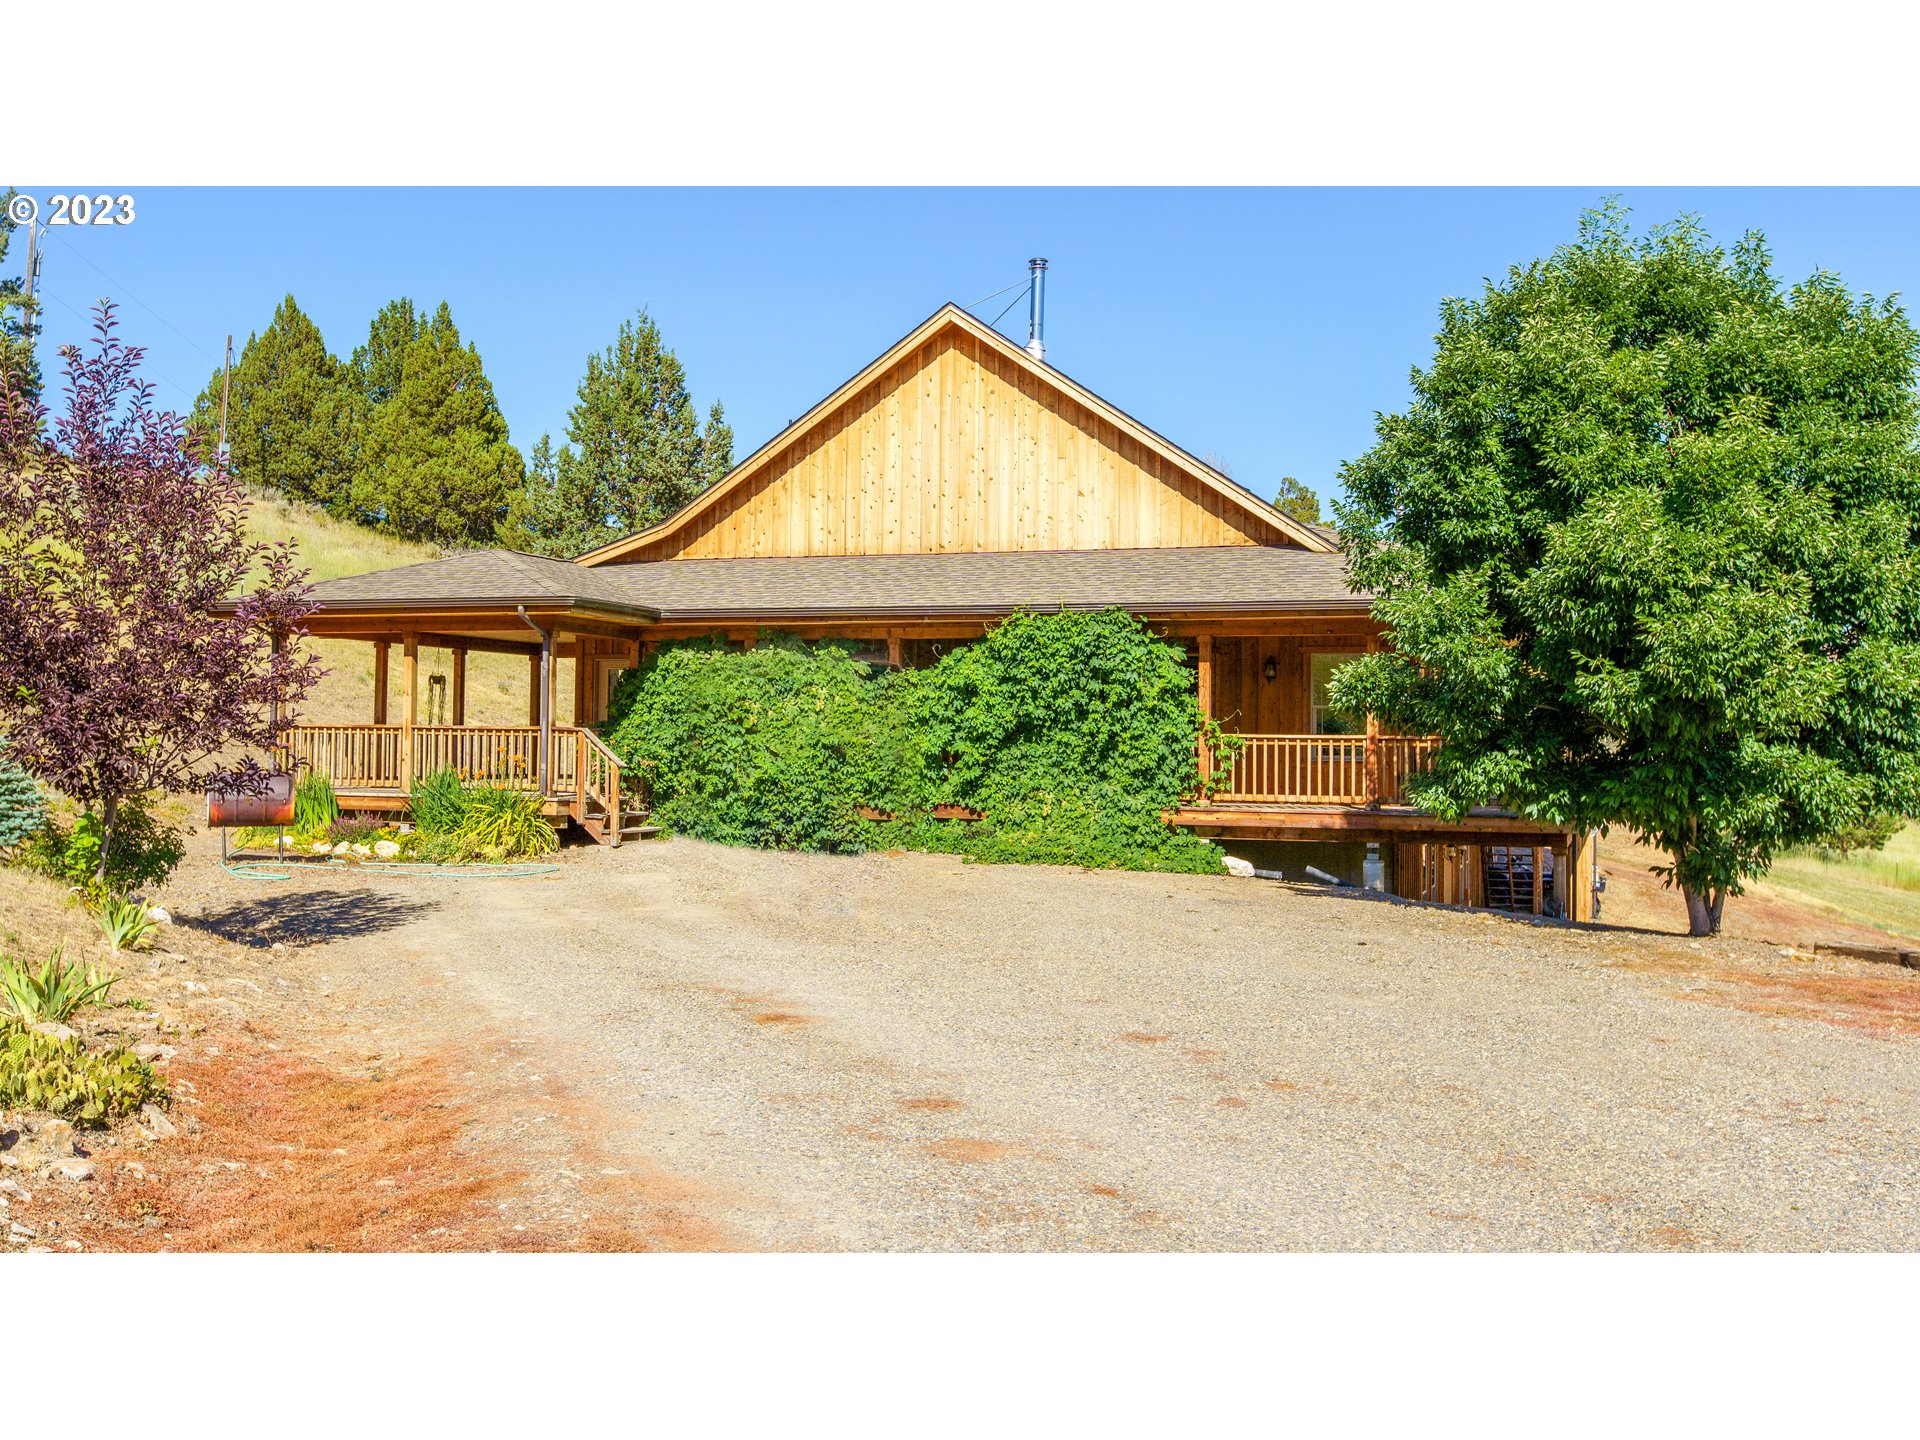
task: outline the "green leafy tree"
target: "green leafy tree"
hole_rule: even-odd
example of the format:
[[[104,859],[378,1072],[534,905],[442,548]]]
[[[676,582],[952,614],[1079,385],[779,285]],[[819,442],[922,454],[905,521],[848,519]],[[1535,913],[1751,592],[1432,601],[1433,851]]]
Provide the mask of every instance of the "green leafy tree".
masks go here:
[[[1287,515],[1306,524],[1321,524],[1321,505],[1318,494],[1294,477],[1288,476],[1282,478],[1273,501],[1275,508]]]
[[[1612,203],[1584,217],[1578,241],[1487,286],[1480,298],[1447,300],[1433,364],[1413,374],[1413,405],[1378,421],[1376,446],[1344,471],[1350,503],[1338,505],[1354,582],[1372,590],[1393,650],[1343,666],[1332,687],[1336,704],[1447,738],[1433,771],[1414,785],[1419,801],[1448,818],[1487,802],[1575,828],[1628,826],[1672,857],[1660,873],[1684,894],[1693,934],[1716,932],[1725,900],[1781,850],[1920,803],[1920,463],[1916,463],[1915,332],[1897,303],[1856,299],[1829,273],[1783,290],[1758,234],[1723,252],[1689,219],[1633,237],[1625,210]]]
[[[42,379],[31,340],[38,330],[27,310],[25,296],[25,275],[0,277],[0,368],[11,374],[15,391],[30,401],[37,400],[41,392]],[[17,192],[10,187],[0,199],[0,263],[6,259],[17,225],[7,212],[7,206]]]
[[[228,425],[232,475],[257,489],[279,491],[295,500],[343,514],[348,502],[352,476],[353,393],[344,366],[327,348],[320,330],[289,294],[280,302],[266,331],[250,336],[229,378]],[[223,377],[217,369],[194,405],[194,425],[217,435],[221,412]]]
[[[572,555],[659,522],[677,511],[732,467],[732,433],[719,403],[712,406],[703,432],[680,361],[664,343],[657,325],[643,309],[635,320],[624,321],[614,342],[603,353],[590,356],[567,422],[568,445],[555,457],[553,476],[530,475],[527,495],[517,504],[507,529],[511,542],[544,554]]]
[[[525,471],[474,346],[463,344],[445,303],[401,345],[408,307],[396,302],[376,317],[367,347],[356,353],[354,369],[362,377],[364,417],[351,493],[352,512],[365,523],[415,539],[451,546],[490,543],[506,514],[510,498],[524,486]]]

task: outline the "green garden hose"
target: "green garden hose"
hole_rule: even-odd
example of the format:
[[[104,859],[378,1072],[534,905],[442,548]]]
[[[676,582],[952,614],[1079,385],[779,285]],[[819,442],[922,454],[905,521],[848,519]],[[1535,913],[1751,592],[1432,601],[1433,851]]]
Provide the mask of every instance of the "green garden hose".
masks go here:
[[[311,860],[223,859],[222,869],[238,878],[267,881],[290,880],[294,868],[312,868],[330,865],[361,872],[397,875],[421,875],[433,878],[470,879],[525,878],[559,872],[558,864],[529,862],[488,864],[441,865],[421,862],[361,861],[317,857]]]

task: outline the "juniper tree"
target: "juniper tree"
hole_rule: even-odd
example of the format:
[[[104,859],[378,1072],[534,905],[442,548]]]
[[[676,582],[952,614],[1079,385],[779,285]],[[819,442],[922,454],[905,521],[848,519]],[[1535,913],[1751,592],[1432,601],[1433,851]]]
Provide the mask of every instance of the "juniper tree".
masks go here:
[[[1486,286],[1479,298],[1447,300],[1432,364],[1413,373],[1414,403],[1377,421],[1375,447],[1343,470],[1349,503],[1338,505],[1353,581],[1372,590],[1393,649],[1343,667],[1332,686],[1336,703],[1447,740],[1431,773],[1411,785],[1419,801],[1451,819],[1489,802],[1574,828],[1625,826],[1669,854],[1661,874],[1684,894],[1693,934],[1716,932],[1726,900],[1786,845],[1811,842],[1883,810],[1920,809],[1920,465],[1916,460],[1915,331],[1897,302],[1857,298],[1831,273],[1783,289],[1757,233],[1724,252],[1689,218],[1633,237],[1625,210],[1612,203],[1584,218],[1577,241]]]
[[[289,294],[280,302],[266,331],[250,336],[232,373],[228,398],[228,428],[232,474],[242,482],[338,513],[345,512],[352,476],[353,395],[343,365],[327,348],[320,331]],[[205,429],[217,429],[221,411],[224,376],[217,370],[195,404],[194,422]]]
[[[299,642],[313,603],[291,545],[248,542],[245,493],[217,462],[205,432],[151,406],[150,387],[137,376],[143,351],[116,338],[112,305],[101,304],[90,350],[65,346],[66,408],[49,434],[45,410],[0,374],[0,724],[17,759],[44,782],[98,813],[103,836],[97,877],[104,880],[122,802],[147,792],[194,789],[221,773],[240,788],[257,788],[265,772],[251,759],[234,771],[218,762],[236,749],[268,753],[321,671]],[[239,593],[244,580],[249,590],[227,614],[210,607]]]
[[[405,316],[398,304],[387,307],[375,321],[368,348],[356,353],[355,366],[366,386],[351,500],[353,513],[365,523],[411,538],[452,546],[490,543],[507,513],[508,501],[523,487],[525,471],[474,345],[463,343],[445,302],[401,344]]]

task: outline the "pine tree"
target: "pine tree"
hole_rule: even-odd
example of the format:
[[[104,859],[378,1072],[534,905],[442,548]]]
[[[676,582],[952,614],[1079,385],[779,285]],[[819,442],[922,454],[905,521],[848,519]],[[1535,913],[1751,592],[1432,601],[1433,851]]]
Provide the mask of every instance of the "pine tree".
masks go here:
[[[717,399],[710,408],[707,428],[702,440],[702,489],[709,487],[727,474],[733,467],[733,432],[725,420],[723,406]]]
[[[1321,520],[1321,508],[1319,498],[1315,492],[1294,476],[1282,477],[1273,501],[1274,507],[1290,517],[1307,524],[1319,524]]]
[[[231,375],[228,422],[232,475],[257,489],[279,491],[290,498],[339,513],[345,508],[351,480],[352,393],[340,361],[328,350],[318,328],[289,294],[281,301],[266,332],[250,336]],[[222,397],[222,374],[216,370],[194,406],[194,424],[211,432],[218,428]]]
[[[29,401],[38,400],[41,390],[41,377],[31,340],[38,328],[33,324],[25,303],[25,276],[0,278],[0,366],[12,379],[15,391]],[[7,205],[17,193],[10,187],[0,201],[0,263],[5,261],[16,224],[7,214]]]
[[[594,517],[594,479],[568,446],[554,453],[549,436],[543,435],[529,458],[526,486],[513,500],[507,520],[500,527],[499,542],[514,549],[570,558],[605,543],[614,534],[604,522]]]
[[[489,543],[507,515],[509,498],[524,487],[525,471],[474,346],[463,345],[446,303],[401,346],[399,342],[411,304],[396,301],[377,316],[366,348],[356,354],[354,368],[361,379],[364,421],[352,489],[352,510],[363,522],[411,538],[452,546]]]
[[[0,854],[5,852],[38,832],[45,822],[45,804],[43,792],[35,780],[13,760],[4,741],[0,741]]]
[[[677,511],[732,467],[732,432],[717,401],[711,408],[704,434],[687,386],[683,366],[663,341],[656,324],[643,309],[635,320],[624,321],[612,346],[590,358],[567,423],[570,445],[555,457],[555,475],[546,479],[530,478],[527,495],[516,504],[510,530],[515,542],[542,553],[572,555],[657,523]]]

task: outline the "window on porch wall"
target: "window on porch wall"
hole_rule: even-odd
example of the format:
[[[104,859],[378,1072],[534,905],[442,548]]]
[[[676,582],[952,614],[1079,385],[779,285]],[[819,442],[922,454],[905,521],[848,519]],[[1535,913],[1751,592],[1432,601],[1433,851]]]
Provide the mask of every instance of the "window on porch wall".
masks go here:
[[[1360,652],[1339,652],[1313,651],[1309,657],[1310,707],[1310,732],[1317,735],[1343,735],[1361,733],[1365,727],[1357,726],[1347,717],[1336,712],[1328,703],[1328,688],[1333,675],[1343,664],[1360,657]]]

